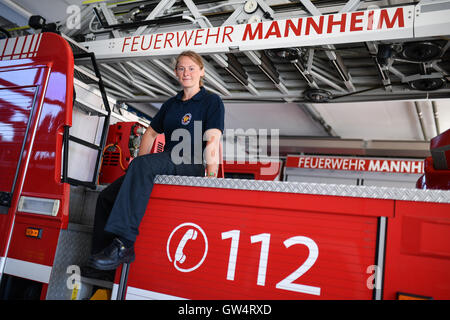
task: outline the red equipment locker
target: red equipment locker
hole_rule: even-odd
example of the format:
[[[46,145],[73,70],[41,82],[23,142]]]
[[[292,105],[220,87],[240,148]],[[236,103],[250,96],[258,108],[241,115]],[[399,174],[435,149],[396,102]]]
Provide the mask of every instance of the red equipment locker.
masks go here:
[[[124,174],[130,163],[134,158],[138,156],[140,142],[145,129],[142,125],[137,122],[119,122],[110,126],[109,129],[105,149],[103,155],[102,165],[99,177],[99,183],[104,184],[111,183]],[[164,135],[160,133],[157,137],[151,149],[150,153],[163,152],[165,142]]]

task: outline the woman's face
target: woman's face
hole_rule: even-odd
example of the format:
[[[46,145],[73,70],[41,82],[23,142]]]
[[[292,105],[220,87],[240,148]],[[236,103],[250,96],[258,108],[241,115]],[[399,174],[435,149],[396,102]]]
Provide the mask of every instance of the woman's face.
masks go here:
[[[175,72],[176,76],[183,88],[194,88],[199,87],[200,80],[204,75],[204,69],[201,69],[199,65],[194,62],[191,58],[186,56],[182,56],[179,60]]]

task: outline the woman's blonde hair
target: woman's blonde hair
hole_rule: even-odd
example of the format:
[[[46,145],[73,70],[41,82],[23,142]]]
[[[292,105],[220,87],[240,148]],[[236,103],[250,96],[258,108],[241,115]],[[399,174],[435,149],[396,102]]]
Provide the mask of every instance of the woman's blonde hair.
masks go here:
[[[176,59],[175,70],[175,72],[179,62],[179,61],[181,58],[182,57],[188,57],[194,61],[202,70],[204,67],[203,59],[200,55],[193,51],[187,50],[189,51],[184,51],[179,54]],[[201,77],[199,83],[200,86],[203,86],[203,77]]]

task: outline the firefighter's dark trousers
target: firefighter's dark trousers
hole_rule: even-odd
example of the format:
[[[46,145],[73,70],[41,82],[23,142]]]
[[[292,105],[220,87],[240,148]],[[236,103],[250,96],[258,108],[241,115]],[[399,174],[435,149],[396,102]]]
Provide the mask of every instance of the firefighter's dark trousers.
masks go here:
[[[143,217],[153,188],[154,180],[156,175],[204,176],[205,169],[203,165],[195,164],[183,164],[175,165],[170,158],[170,152],[163,152],[141,156],[136,158],[131,162],[125,175],[119,178],[102,191],[99,195],[97,202],[94,223],[94,232],[91,252],[94,254],[100,251],[110,244],[114,237],[119,236],[134,242],[138,234],[138,228]]]

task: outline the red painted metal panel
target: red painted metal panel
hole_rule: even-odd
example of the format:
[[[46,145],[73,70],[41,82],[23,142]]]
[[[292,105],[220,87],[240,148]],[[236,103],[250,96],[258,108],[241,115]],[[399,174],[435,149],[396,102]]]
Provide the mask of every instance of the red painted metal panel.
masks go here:
[[[29,97],[24,90],[23,86],[38,86],[38,92],[36,102],[36,108],[32,117],[29,137],[25,137],[26,143],[24,158],[29,155],[28,167],[22,160],[18,181],[24,181],[22,186],[19,182],[16,188],[8,215],[0,215],[0,255],[6,255],[6,247],[20,195],[57,199],[61,200],[60,209],[56,217],[48,217],[30,214],[32,220],[29,226],[52,224],[54,229],[44,232],[45,239],[37,242],[35,254],[33,259],[29,246],[31,239],[24,239],[20,213],[15,222],[15,229],[11,237],[10,252],[12,258],[51,265],[52,263],[60,228],[64,228],[68,221],[68,204],[70,187],[60,182],[61,167],[62,141],[64,125],[71,125],[72,117],[73,77],[73,56],[69,44],[61,37],[52,33],[45,33],[34,36],[28,36],[16,41],[20,44],[20,51],[10,57],[1,57],[15,60],[0,61],[0,90],[8,90],[22,96],[22,100]],[[0,169],[3,181],[3,175],[8,176],[14,175],[14,167],[5,162],[3,155],[0,159],[0,166],[4,166],[6,170]],[[17,145],[21,145],[16,133],[23,133],[23,126],[14,131],[13,142]],[[8,101],[1,101],[2,110],[8,110]],[[0,139],[1,149],[5,148],[6,139]],[[5,116],[2,112],[0,121],[5,122]],[[7,48],[8,43],[4,41],[2,49]],[[21,117],[26,118],[25,112],[21,112]],[[34,140],[31,133],[36,130]]]
[[[429,203],[404,201],[396,201],[395,212],[395,219],[388,219],[386,254],[384,299],[395,299],[397,292],[402,292],[431,297],[435,299],[450,299],[450,219],[449,215],[450,209],[450,204]]]
[[[11,130],[2,132],[2,137],[0,143],[4,148],[2,148],[0,164],[1,170],[1,187],[0,191],[13,193],[10,206],[8,211],[8,215],[2,217],[2,224],[1,228],[3,232],[0,236],[0,248],[2,256],[6,254],[7,245],[13,223],[13,219],[19,198],[19,193],[23,188],[23,180],[26,174],[26,158],[29,152],[30,147],[33,143],[32,135],[41,107],[41,102],[45,93],[44,89],[49,71],[48,67],[38,65],[36,68],[17,68],[8,71],[4,69],[0,68],[1,101],[1,119],[5,121],[7,127]],[[20,160],[20,150],[25,142],[24,152]],[[15,185],[13,185],[13,181],[16,174],[16,169],[19,169]],[[28,136],[25,136],[25,131],[30,120]],[[9,151],[11,151],[15,154],[9,159]],[[9,107],[15,112],[9,113]]]
[[[72,124],[73,73],[73,67],[74,63],[72,51],[68,43],[58,35],[50,33],[43,33],[36,61],[51,61],[51,70],[41,114],[38,124],[35,141],[24,186],[23,195],[44,194],[51,198],[59,198],[68,201],[70,189],[68,185],[61,183],[61,170],[62,142],[64,126]],[[68,206],[63,204],[56,218],[61,222],[64,228],[68,222]]]
[[[134,141],[140,141],[140,137],[143,133],[138,131],[145,128],[137,122],[119,122],[109,126],[105,149],[103,155],[99,177],[99,183],[103,184],[107,184],[111,183],[123,175],[124,175],[129,165],[134,158],[134,154],[131,153],[130,148],[134,145]],[[155,141],[154,145],[159,143]],[[153,145],[152,149],[156,150]]]
[[[152,192],[151,199],[165,199],[194,202],[209,202],[222,205],[245,206],[263,208],[270,208],[284,210],[300,210],[312,212],[324,212],[334,214],[359,215],[378,217],[383,216],[390,217],[394,217],[394,201],[389,200],[334,196],[326,195],[301,194],[291,193],[225,189],[203,187],[190,187],[171,185],[156,185]]]
[[[432,157],[428,157],[424,160],[425,166],[425,173],[418,179],[416,183],[416,187],[420,189],[431,189],[450,190],[450,170],[436,170],[434,167],[434,161]]]
[[[136,243],[136,260],[131,266],[128,282],[128,286],[155,292],[193,299],[371,299],[373,294],[366,284],[371,274],[367,273],[367,268],[375,263],[377,228],[377,219],[373,212],[388,216],[392,214],[393,201],[363,199],[268,192],[156,185],[140,228],[140,234]]]
[[[430,142],[430,150],[432,154],[433,158],[441,160],[440,168],[437,168],[442,170],[446,169],[450,169],[450,148],[449,150],[450,142],[450,128],[444,132],[433,138]]]
[[[60,231],[59,225],[52,225],[52,222],[44,219],[33,219],[17,216],[15,222],[13,235],[12,235],[10,247],[8,253],[8,257],[16,259],[45,265],[52,266]],[[26,228],[29,227],[37,228],[41,229],[41,239],[26,237]]]
[[[416,184],[416,188],[427,189],[433,189],[450,190],[450,128],[448,130],[430,140],[430,149],[432,156],[425,159],[425,173],[418,180]]]
[[[274,161],[267,163],[255,162],[257,163],[251,163],[247,161],[242,163],[237,161],[224,161],[223,165],[225,173],[233,173],[248,174],[252,174],[255,180],[267,180],[271,181],[276,180],[280,172],[281,166],[281,162]]]
[[[19,163],[19,159],[21,148],[25,138],[25,133],[32,108],[37,88],[36,86],[26,86],[28,87],[0,88],[0,105],[1,103],[0,114],[1,123],[0,130],[0,143],[2,147],[0,149],[0,170],[1,174],[0,185],[0,190],[5,191],[12,191],[13,183],[16,170]],[[45,70],[41,68],[31,69],[33,76],[38,76],[39,78],[43,75]],[[21,70],[12,73],[21,73],[22,76],[30,75],[30,72],[25,72]],[[4,73],[0,72],[0,82],[4,84]]]

